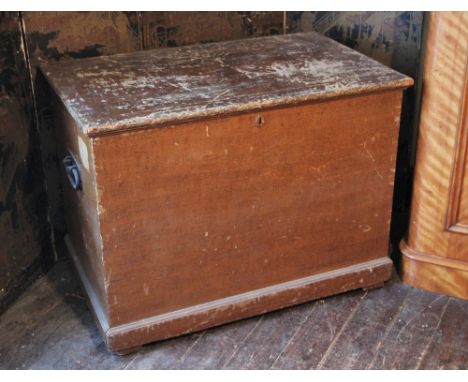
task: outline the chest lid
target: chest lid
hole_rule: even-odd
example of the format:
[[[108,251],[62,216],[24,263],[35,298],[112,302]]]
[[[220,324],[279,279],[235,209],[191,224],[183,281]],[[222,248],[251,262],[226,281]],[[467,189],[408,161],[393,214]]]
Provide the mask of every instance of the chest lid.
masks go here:
[[[41,66],[42,72],[84,133],[93,136],[104,133],[148,126],[177,123],[203,118],[256,110],[284,105],[412,86],[413,80],[351,49],[315,32],[256,38],[174,48],[152,50],[55,63],[48,63]]]

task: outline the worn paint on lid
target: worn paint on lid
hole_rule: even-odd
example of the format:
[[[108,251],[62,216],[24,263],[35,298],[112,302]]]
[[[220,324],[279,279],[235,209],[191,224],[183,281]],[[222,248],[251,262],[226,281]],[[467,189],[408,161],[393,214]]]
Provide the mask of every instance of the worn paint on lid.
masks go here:
[[[231,41],[183,47],[144,51],[63,62],[43,64],[40,68],[66,107],[86,134],[93,136],[108,132],[174,123],[303,102],[411,86],[414,80],[320,34],[312,32]]]

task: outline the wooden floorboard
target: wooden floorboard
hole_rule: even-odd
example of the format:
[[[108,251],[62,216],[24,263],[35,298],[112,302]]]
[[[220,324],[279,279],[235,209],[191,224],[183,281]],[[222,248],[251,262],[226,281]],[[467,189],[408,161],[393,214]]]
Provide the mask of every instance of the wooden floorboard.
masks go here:
[[[457,299],[451,297],[446,306],[445,311],[433,336],[430,344],[422,356],[419,367],[423,369],[468,369],[468,302]]]
[[[360,290],[320,300],[314,306],[314,308],[306,318],[304,322],[283,352],[275,361],[272,365],[272,369],[312,369],[316,368],[318,364],[347,321],[352,317],[365,295],[363,291]]]
[[[399,283],[392,282],[382,288],[373,290],[368,292],[351,318],[346,323],[344,329],[337,334],[336,338],[317,365],[317,369],[336,369],[340,368],[349,369],[365,369],[371,361],[380,343],[385,336],[386,330],[393,323],[408,292],[408,288]]]
[[[145,346],[124,368],[129,369],[175,369],[190,349],[197,344],[200,338],[205,335],[205,332],[201,332],[180,337]]]
[[[224,369],[258,369],[260,364],[265,369],[270,367],[283,350],[297,329],[302,323],[304,319],[313,308],[313,304],[304,304],[293,308],[264,315],[261,322],[238,350],[233,358],[228,361],[221,367]]]
[[[184,359],[173,365],[181,369],[219,369],[230,360],[249,338],[250,334],[254,331],[261,321],[261,317],[255,317],[250,319],[240,321],[232,324],[226,325],[206,331],[202,337],[190,349],[185,355]]]
[[[123,356],[108,353],[90,312],[76,278],[68,263],[64,261],[56,265],[49,274],[36,281],[0,318],[0,369],[270,369],[315,369],[319,368],[356,369],[466,369],[468,365],[468,302],[412,288],[403,284],[395,277],[382,288],[369,291],[355,291],[225,325],[205,331],[144,346],[139,352]]]
[[[432,293],[421,293],[420,290],[411,288],[408,295],[403,304],[400,313],[376,352],[373,359],[368,367],[372,369],[413,369],[418,368],[424,352],[430,344],[434,334],[438,329],[441,320],[443,316],[449,300],[447,297]]]

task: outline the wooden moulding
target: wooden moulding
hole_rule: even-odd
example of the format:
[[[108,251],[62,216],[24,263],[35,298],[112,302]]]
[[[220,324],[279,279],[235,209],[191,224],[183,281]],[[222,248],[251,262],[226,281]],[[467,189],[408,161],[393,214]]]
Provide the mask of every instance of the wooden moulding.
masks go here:
[[[402,253],[402,277],[405,282],[411,285],[431,291],[465,299],[468,299],[468,288],[465,286],[468,285],[468,265],[466,262],[420,253],[410,248],[404,240],[400,244],[400,249]]]
[[[110,327],[102,306],[93,289],[89,283],[83,268],[70,240],[66,238],[65,242],[88,298],[88,302],[99,325],[100,330],[110,351],[115,351],[122,355],[137,349],[142,344],[165,339],[202,330],[216,326],[302,303],[315,299],[349,291],[358,288],[369,289],[390,278],[393,264],[389,257],[384,257],[326,272],[282,283],[186,308],[168,313],[145,318],[121,325]]]

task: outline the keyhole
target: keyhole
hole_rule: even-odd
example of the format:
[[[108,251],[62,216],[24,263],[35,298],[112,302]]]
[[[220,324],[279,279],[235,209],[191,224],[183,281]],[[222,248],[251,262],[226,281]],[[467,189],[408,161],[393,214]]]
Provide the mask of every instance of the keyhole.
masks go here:
[[[256,116],[255,122],[257,126],[261,126],[263,125],[265,121],[264,122],[264,117],[261,115],[257,115],[257,118]]]

